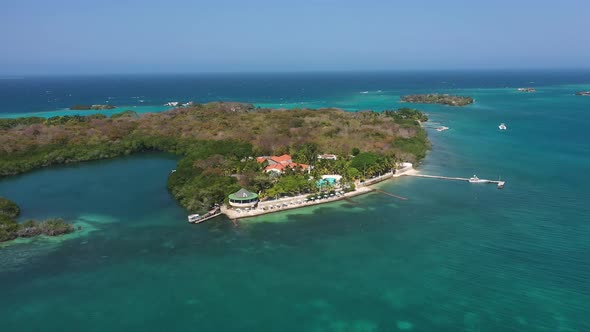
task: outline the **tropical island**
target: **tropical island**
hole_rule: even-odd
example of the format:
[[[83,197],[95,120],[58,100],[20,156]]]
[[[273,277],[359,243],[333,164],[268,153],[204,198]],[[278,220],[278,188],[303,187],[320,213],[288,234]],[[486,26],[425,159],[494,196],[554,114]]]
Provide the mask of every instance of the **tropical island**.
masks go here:
[[[115,109],[116,107],[112,105],[102,105],[98,104],[96,105],[74,105],[69,108],[71,110],[106,110]]]
[[[159,151],[177,154],[181,157],[175,170],[171,170],[168,180],[168,190],[189,212],[203,212],[222,202],[229,203],[230,194],[238,192],[242,188],[257,195],[261,201],[299,194],[329,194],[334,192],[334,183],[324,177],[328,174],[337,175],[338,186],[343,191],[354,191],[356,184],[393,170],[402,162],[417,162],[424,158],[429,147],[427,136],[420,123],[429,120],[422,112],[408,108],[378,112],[371,111],[351,112],[330,108],[316,110],[299,108],[293,110],[257,108],[250,104],[221,102],[189,106],[159,113],[138,114],[128,111],[108,117],[100,114],[67,116],[48,118],[30,117],[0,120],[0,177],[14,175],[47,166],[110,158],[146,151]]]
[[[26,238],[32,237],[40,235],[55,236],[66,234],[74,231],[74,226],[61,219],[49,219],[42,222],[38,222],[34,220],[28,220],[18,224],[15,219],[20,213],[20,209],[17,204],[5,198],[0,197],[0,242],[12,240],[19,237]]]
[[[401,101],[404,102],[411,103],[434,104],[440,104],[452,106],[463,106],[471,104],[475,101],[472,97],[464,96],[457,96],[446,94],[416,94],[412,95],[401,96]]]

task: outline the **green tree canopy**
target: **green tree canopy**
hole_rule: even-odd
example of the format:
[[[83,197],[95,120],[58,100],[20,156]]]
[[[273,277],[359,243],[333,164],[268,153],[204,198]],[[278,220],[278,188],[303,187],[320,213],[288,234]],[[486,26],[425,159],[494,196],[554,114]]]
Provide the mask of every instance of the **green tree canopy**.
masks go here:
[[[14,218],[18,216],[20,214],[20,210],[19,206],[15,203],[5,198],[1,197],[0,198],[0,214],[4,215],[10,218]]]

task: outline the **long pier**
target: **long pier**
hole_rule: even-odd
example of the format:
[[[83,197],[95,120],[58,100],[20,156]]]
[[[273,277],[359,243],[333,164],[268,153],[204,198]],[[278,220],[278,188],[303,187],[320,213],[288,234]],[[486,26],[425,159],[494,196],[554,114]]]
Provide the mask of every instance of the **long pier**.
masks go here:
[[[428,178],[439,179],[457,181],[464,181],[472,183],[497,184],[498,189],[503,189],[504,185],[505,185],[505,181],[498,180],[478,179],[474,181],[471,180],[473,179],[467,178],[455,177],[439,176],[431,175],[417,174],[408,173],[402,175],[415,177]]]
[[[385,195],[389,196],[402,200],[408,200],[408,198],[396,195],[379,189],[375,189],[374,191],[381,193]]]

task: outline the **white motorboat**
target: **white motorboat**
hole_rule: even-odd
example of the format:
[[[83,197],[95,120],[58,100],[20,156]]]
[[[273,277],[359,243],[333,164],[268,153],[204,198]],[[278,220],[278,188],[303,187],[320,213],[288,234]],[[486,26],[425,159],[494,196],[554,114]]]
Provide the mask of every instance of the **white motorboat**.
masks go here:
[[[203,215],[196,214],[192,214],[188,216],[188,222],[194,224],[200,223],[215,217],[221,214],[220,207],[216,204],[213,209]],[[237,209],[238,212],[240,212],[240,209]]]
[[[507,128],[505,124],[503,123],[502,123],[497,127],[501,130],[507,130]]]
[[[469,182],[472,183],[486,183],[489,181],[484,179],[480,179],[475,175],[472,176],[474,177],[469,178]]]
[[[198,214],[192,214],[188,216],[188,222],[191,223],[196,223],[199,219],[203,218]]]

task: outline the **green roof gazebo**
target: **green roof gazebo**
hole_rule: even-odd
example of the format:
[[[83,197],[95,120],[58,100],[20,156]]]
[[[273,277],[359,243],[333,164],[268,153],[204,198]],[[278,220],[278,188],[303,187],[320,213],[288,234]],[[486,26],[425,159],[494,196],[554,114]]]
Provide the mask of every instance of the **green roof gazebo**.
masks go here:
[[[258,195],[247,190],[243,188],[238,191],[229,195],[229,202],[231,206],[236,207],[251,207],[255,206],[258,202]]]

